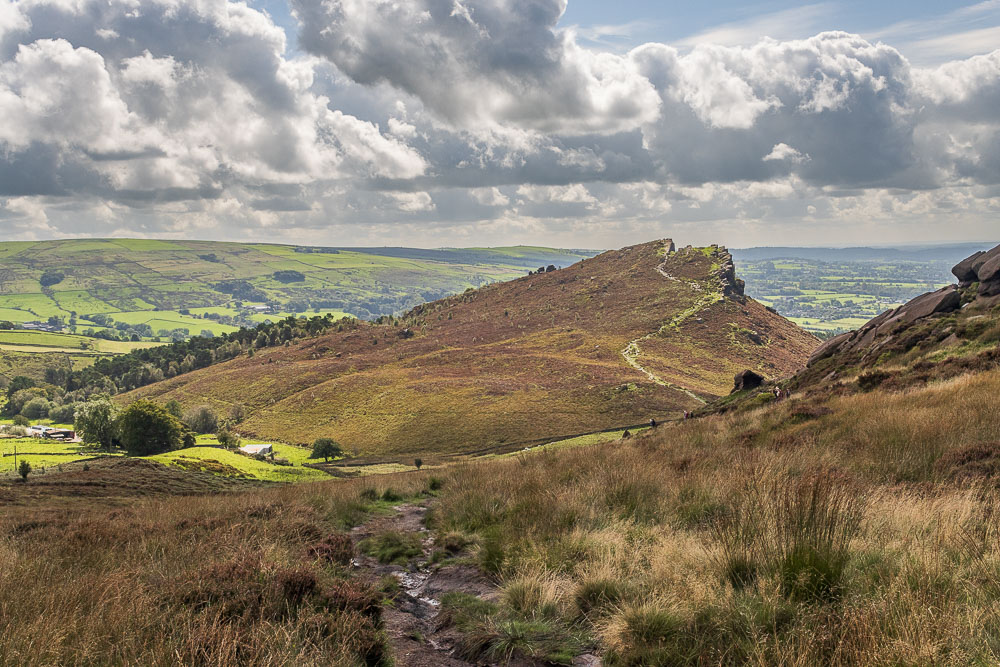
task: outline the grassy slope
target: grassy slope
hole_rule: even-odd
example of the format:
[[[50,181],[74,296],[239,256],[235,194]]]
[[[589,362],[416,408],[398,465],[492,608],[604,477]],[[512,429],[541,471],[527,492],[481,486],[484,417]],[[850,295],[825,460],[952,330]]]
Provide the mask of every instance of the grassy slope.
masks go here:
[[[815,343],[812,337],[750,300],[745,306],[721,297],[721,283],[714,273],[722,259],[718,251],[692,251],[663,256],[663,243],[655,242],[607,253],[560,271],[518,279],[418,307],[397,325],[369,325],[242,358],[147,387],[132,394],[188,404],[209,403],[226,412],[234,401],[244,404],[249,416],[241,427],[255,436],[305,443],[326,435],[363,454],[451,452],[590,431],[671,416],[700,404],[693,394],[709,397],[727,393],[735,373],[750,364],[770,376],[787,375],[799,368]],[[642,338],[637,361],[663,376],[660,384],[624,363],[622,352],[636,338]],[[766,335],[757,344],[732,334],[753,329]],[[660,263],[681,280],[668,280],[655,270]],[[404,327],[415,335],[404,338]]]
[[[469,643],[501,644],[508,639],[498,620],[544,621],[548,636],[522,638],[520,646],[583,634],[598,643],[608,665],[727,664],[993,664],[1000,644],[1000,546],[997,531],[1000,412],[993,407],[1000,387],[1000,371],[989,371],[899,393],[882,392],[825,398],[798,396],[763,409],[669,425],[627,441],[454,468],[445,474],[444,496],[436,511],[438,531],[463,533],[480,543],[479,563],[503,580],[501,604],[472,628]]]

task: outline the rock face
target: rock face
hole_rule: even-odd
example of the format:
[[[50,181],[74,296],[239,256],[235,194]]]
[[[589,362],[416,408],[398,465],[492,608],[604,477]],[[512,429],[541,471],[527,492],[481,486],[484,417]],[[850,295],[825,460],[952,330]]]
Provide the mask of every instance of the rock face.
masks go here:
[[[1000,295],[1000,245],[987,252],[978,252],[956,265],[952,271],[959,281],[959,285],[952,285],[916,298],[901,307],[881,314],[856,331],[840,335],[826,342],[814,351],[808,362],[809,366],[838,353],[859,350],[867,350],[866,354],[876,354],[883,343],[891,339],[896,328],[933,315],[955,311],[962,306],[962,294],[978,283],[977,297],[988,297]]]
[[[964,260],[954,267],[952,271],[958,279],[961,288],[968,288],[977,282],[979,285],[978,295],[983,296],[994,296],[1000,293],[1000,245],[989,251],[977,253]]]
[[[736,276],[735,264],[731,255],[725,248],[720,248],[721,251],[722,265],[719,271],[719,276],[723,285],[723,292],[724,296],[732,298],[744,304],[745,300],[745,282]]]
[[[758,388],[763,384],[765,379],[757,373],[751,370],[745,370],[735,376],[734,381],[734,387],[733,392]]]

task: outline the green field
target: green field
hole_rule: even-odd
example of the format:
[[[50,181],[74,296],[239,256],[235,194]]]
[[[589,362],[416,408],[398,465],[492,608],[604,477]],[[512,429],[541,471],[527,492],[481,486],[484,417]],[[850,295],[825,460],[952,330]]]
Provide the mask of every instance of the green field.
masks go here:
[[[178,466],[187,469],[201,470],[224,476],[238,476],[272,482],[296,482],[319,481],[329,479],[329,474],[318,470],[301,466],[305,462],[316,462],[307,460],[309,451],[304,449],[287,445],[274,444],[274,448],[277,458],[285,458],[294,465],[283,466],[257,460],[242,454],[215,447],[201,446],[173,451],[146,458],[166,464]]]
[[[953,262],[949,260],[917,261],[824,261],[803,259],[737,260],[739,275],[746,280],[746,293],[785,316],[807,330],[821,336],[827,336],[855,329],[882,312],[898,306],[923,293],[934,290],[953,281],[950,271]]]
[[[94,239],[0,244],[0,317],[17,323],[76,314],[80,327],[88,326],[86,315],[105,314],[122,323],[147,323],[154,328],[189,328],[195,335],[205,328],[219,334],[243,323],[238,320],[261,321],[265,318],[237,305],[275,304],[274,320],[291,313],[336,312],[365,317],[397,313],[419,303],[498,280],[516,277],[543,264],[568,265],[594,253],[530,247],[423,250],[394,248],[348,249],[193,241],[159,241],[120,239]],[[210,312],[237,320],[220,323],[198,317]],[[45,287],[41,281],[46,272],[60,274],[62,279]],[[288,283],[278,279],[280,271],[298,272]],[[226,281],[244,281],[239,290],[226,285]],[[190,316],[176,312],[182,309],[192,312]]]
[[[37,438],[10,438],[0,440],[0,473],[9,473],[15,471],[15,457],[18,464],[23,460],[27,460],[38,475],[44,469],[64,464],[92,458],[103,454],[85,448],[79,444],[65,443]],[[16,450],[17,457],[13,456]]]

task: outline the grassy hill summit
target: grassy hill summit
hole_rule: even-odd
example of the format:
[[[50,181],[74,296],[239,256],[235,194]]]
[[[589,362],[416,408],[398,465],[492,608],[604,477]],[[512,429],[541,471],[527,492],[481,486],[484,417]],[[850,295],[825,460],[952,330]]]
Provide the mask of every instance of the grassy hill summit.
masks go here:
[[[549,270],[418,306],[401,317],[363,323],[283,347],[262,351],[148,386],[126,396],[213,406],[223,414],[239,403],[247,414],[240,430],[257,437],[305,443],[326,435],[365,455],[461,451],[518,444],[673,417],[730,391],[734,373],[749,367],[769,378],[785,377],[802,367],[818,341],[761,304],[745,297],[728,250],[718,247],[677,249],[669,239],[609,251],[561,270]]]

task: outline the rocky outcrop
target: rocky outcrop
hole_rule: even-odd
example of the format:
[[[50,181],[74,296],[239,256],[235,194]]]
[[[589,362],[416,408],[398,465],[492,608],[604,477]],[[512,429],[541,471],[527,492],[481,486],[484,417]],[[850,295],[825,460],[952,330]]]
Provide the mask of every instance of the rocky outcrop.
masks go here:
[[[735,376],[733,393],[740,391],[758,388],[764,383],[765,378],[752,370],[745,370]]]
[[[736,276],[735,264],[731,254],[724,248],[719,248],[719,254],[721,261],[721,266],[718,274],[723,286],[723,295],[734,299],[745,304],[745,282]]]
[[[935,292],[928,293],[914,299],[899,308],[887,311],[872,320],[858,330],[840,335],[826,342],[814,351],[808,362],[809,367],[821,360],[839,353],[870,348],[875,349],[878,342],[886,339],[893,334],[896,328],[936,314],[951,312],[958,309],[961,304],[961,294],[957,286],[951,285]]]
[[[958,279],[961,288],[968,288],[978,283],[978,296],[994,296],[1000,294],[1000,245],[991,250],[984,252],[978,252],[956,265],[952,271]]]

